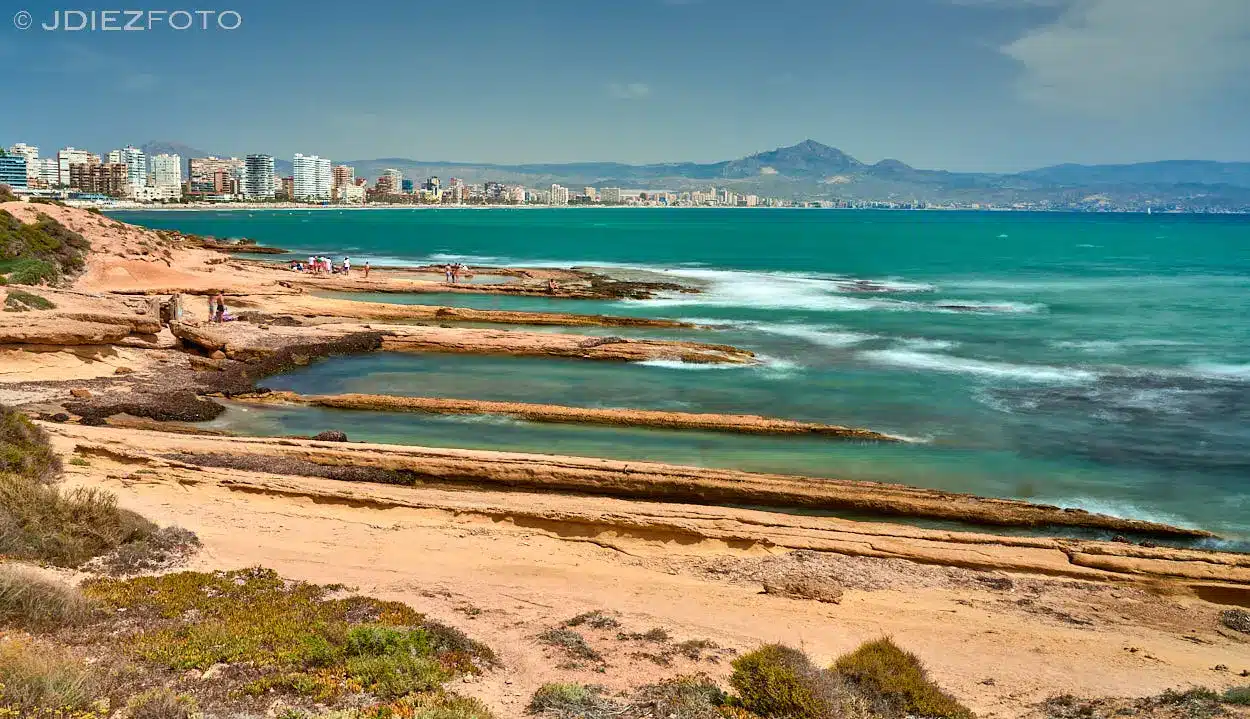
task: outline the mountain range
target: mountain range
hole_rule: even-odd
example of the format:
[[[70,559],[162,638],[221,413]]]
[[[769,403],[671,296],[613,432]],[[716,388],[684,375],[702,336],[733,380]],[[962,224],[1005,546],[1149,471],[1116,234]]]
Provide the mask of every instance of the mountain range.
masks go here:
[[[794,145],[716,163],[671,163],[636,165],[606,162],[506,164],[425,161],[394,157],[336,162],[353,166],[358,176],[377,178],[387,168],[399,169],[407,177],[422,180],[428,176],[459,177],[470,183],[494,181],[540,187],[556,182],[577,189],[583,186],[665,190],[705,189],[712,186],[782,198],[944,203],[1043,203],[1058,206],[1090,204],[1173,206],[1189,209],[1250,209],[1250,162],[1168,161],[1113,165],[1064,164],[1016,173],[982,173],[919,169],[893,158],[867,165],[837,148],[811,140]],[[150,155],[165,152],[179,154],[185,159],[213,154],[175,142],[151,142],[142,147]],[[283,176],[291,173],[290,161],[276,160],[276,171]]]

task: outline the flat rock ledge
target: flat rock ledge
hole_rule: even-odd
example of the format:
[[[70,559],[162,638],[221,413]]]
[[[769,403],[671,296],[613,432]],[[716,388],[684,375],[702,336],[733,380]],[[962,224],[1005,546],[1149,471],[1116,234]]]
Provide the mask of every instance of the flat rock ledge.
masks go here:
[[[267,404],[280,403],[341,409],[460,415],[502,415],[533,422],[647,427],[672,430],[693,430],[765,435],[802,435],[854,440],[885,442],[902,441],[889,435],[866,429],[749,415],[705,414],[622,408],[587,408],[556,405],[440,398],[355,394],[319,396],[275,391],[244,397],[234,397],[236,401]]]

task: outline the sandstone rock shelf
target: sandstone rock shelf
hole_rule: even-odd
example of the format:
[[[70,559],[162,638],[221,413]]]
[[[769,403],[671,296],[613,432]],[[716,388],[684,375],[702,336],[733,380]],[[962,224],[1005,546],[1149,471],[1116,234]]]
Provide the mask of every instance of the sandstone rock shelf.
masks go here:
[[[271,392],[233,399],[253,403],[284,403],[340,409],[415,412],[437,414],[485,414],[504,415],[535,422],[647,427],[677,430],[696,430],[768,435],[804,435],[856,440],[887,442],[901,441],[889,435],[866,429],[749,415],[706,414],[622,408],[588,408],[556,405],[441,398],[354,394],[332,395],[302,395],[290,392]]]

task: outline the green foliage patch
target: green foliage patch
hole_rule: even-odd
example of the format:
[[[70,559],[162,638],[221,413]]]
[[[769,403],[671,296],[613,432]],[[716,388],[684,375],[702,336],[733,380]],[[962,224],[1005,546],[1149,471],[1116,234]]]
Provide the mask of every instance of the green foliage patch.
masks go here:
[[[7,275],[8,284],[36,285],[42,282],[57,283],[66,275],[81,271],[85,265],[85,257],[90,248],[89,242],[82,236],[45,214],[40,214],[36,222],[25,224],[6,211],[0,210],[0,267]]]

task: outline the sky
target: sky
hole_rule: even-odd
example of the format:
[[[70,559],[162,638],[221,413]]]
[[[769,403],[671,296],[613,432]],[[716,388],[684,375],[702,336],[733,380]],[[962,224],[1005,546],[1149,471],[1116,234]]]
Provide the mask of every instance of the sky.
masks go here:
[[[502,163],[592,161],[651,162],[727,160],[812,138],[869,162],[895,157],[917,167],[966,171],[1013,171],[1066,162],[1113,163],[1168,159],[1250,160],[1250,0],[476,0],[467,3],[402,0],[219,0],[107,3],[72,0],[0,0],[0,67],[0,145],[24,142],[49,150],[69,145],[100,151],[160,139],[227,155],[316,153],[338,162],[384,157]],[[67,30],[52,8],[85,12],[121,7],[143,10],[144,31]],[[172,16],[177,8],[211,10],[215,15]]]

